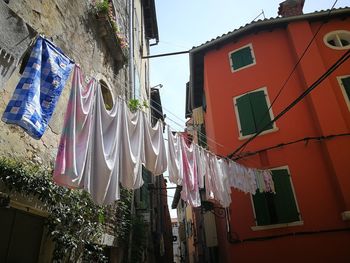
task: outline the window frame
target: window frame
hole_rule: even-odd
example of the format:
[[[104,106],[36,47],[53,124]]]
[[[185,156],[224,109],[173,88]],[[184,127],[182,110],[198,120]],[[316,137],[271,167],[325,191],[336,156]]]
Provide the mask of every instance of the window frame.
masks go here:
[[[238,127],[239,136],[238,137],[239,140],[244,140],[249,138],[255,135],[256,133],[246,135],[242,135],[242,128],[238,110],[237,103],[237,99],[248,94],[260,91],[264,91],[267,106],[269,109],[270,120],[274,120],[274,116],[271,105],[267,89],[267,87],[262,87],[245,93],[235,97],[233,97],[233,101],[236,118],[237,123]],[[273,132],[275,132],[279,130],[277,126],[276,127],[276,122],[273,122],[272,126],[274,127],[271,129],[265,130],[258,135],[259,136]]]
[[[323,40],[326,46],[332,49],[338,50],[342,50],[349,49],[350,47],[350,31],[346,30],[334,30],[336,31],[332,31],[324,35]],[[349,44],[343,47],[341,43],[341,46],[334,46],[328,43],[328,38],[333,35],[337,38],[338,41],[340,41],[339,36],[341,34],[347,34],[349,39],[348,38]]]
[[[350,75],[342,75],[344,76],[340,76],[336,77],[339,85],[341,89],[342,93],[344,97],[344,99],[349,111],[350,111],[350,96],[349,98],[346,92],[345,88],[343,84],[342,79],[350,77]]]
[[[284,165],[286,166],[281,166],[268,169],[271,171],[276,170],[287,170],[289,177],[290,184],[294,199],[296,208],[298,213],[299,220],[287,223],[281,223],[266,225],[258,225],[257,222],[255,208],[254,203],[253,196],[254,195],[250,194],[250,198],[252,207],[255,224],[255,226],[250,226],[253,231],[265,230],[279,228],[294,226],[299,226],[304,224],[300,211],[298,201],[296,197],[296,195],[292,178],[288,165]]]
[[[250,43],[234,50],[229,52],[228,54],[230,65],[231,72],[233,73],[252,66],[256,65],[256,59],[252,43]],[[238,69],[234,69],[233,67],[233,63],[231,57],[232,54],[245,48],[247,47],[250,47],[251,53],[251,55],[253,59],[253,63],[247,65],[239,68]]]
[[[107,109],[106,105],[105,98],[103,97],[104,107],[107,112],[110,112],[114,107],[116,103],[116,99],[113,91],[109,82],[105,76],[100,73],[98,73],[95,79],[96,79],[98,83],[101,87],[101,93],[103,93],[102,89],[102,85],[105,87],[103,87],[108,93],[109,91],[112,100],[112,104],[111,109]],[[103,94],[101,95],[103,96]]]

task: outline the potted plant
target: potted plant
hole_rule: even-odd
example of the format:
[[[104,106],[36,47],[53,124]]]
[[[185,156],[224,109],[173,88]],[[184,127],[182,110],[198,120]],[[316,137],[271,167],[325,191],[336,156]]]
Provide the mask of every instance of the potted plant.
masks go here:
[[[107,18],[108,13],[109,9],[109,1],[107,0],[101,0],[103,1],[94,2],[94,6],[97,19],[98,18]]]

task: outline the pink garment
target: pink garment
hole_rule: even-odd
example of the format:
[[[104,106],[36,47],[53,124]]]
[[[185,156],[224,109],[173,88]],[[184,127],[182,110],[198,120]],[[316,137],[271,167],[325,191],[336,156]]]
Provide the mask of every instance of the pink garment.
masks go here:
[[[231,200],[231,186],[245,193],[255,194],[258,187],[260,191],[272,191],[273,187],[273,182],[270,172],[266,170],[259,170],[252,168],[248,168],[231,160],[220,158],[195,144],[191,144],[191,146],[187,146],[183,138],[177,134],[173,135],[168,127],[168,157],[169,175],[170,181],[178,185],[182,185],[181,198],[194,207],[200,206],[199,188],[205,188],[207,200],[214,200],[224,207],[229,207]]]
[[[197,172],[196,153],[194,149],[194,144],[188,147],[185,142],[183,137],[181,137],[181,145],[183,165],[183,178],[182,185],[181,198],[193,207],[197,207],[201,206],[201,202],[199,192]]]
[[[265,170],[261,171],[261,172],[263,176],[266,187],[266,192],[271,192],[275,193],[275,189],[274,184],[272,177],[272,174],[270,170]]]
[[[72,188],[78,188],[82,183],[82,177],[80,176],[84,170],[84,165],[87,158],[88,148],[90,141],[90,135],[92,128],[92,113],[91,109],[97,84],[95,80],[91,79],[86,86],[82,86],[83,78],[80,69],[77,65],[74,69],[72,84],[72,89],[68,103],[64,121],[63,129],[58,149],[56,160],[54,175],[55,183]]]

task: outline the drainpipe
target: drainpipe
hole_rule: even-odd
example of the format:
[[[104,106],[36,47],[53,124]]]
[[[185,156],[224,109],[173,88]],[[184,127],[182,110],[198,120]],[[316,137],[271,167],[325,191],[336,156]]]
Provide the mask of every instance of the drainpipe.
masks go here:
[[[134,81],[134,42],[133,38],[134,18],[134,0],[129,0],[129,86],[129,95],[127,99],[131,98],[130,92],[132,92],[132,97],[135,98]],[[131,230],[129,236],[128,260],[128,262],[131,262],[132,242],[133,230],[131,225]],[[134,205],[134,191],[132,192],[131,211],[131,217],[132,219],[135,212]]]
[[[133,36],[134,28],[134,0],[129,0],[129,83],[130,87],[129,94],[132,93],[132,95],[129,99],[132,97],[135,99],[135,95],[134,78],[134,34]]]

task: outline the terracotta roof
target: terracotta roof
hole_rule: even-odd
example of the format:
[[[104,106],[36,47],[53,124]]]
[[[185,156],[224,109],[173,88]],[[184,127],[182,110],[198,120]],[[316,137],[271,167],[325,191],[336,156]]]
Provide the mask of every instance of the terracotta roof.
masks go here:
[[[330,19],[334,17],[338,18],[339,17],[345,18],[349,17],[350,11],[350,7],[341,7],[343,8],[322,10],[311,13],[294,16],[284,17],[278,17],[254,21],[208,41],[198,46],[191,49],[189,53],[190,67],[190,84],[189,99],[187,102],[186,108],[191,110],[202,105],[203,98],[204,68],[204,56],[206,52],[232,42],[232,40],[236,39],[245,35],[254,32],[285,26],[291,22],[303,20],[314,21],[324,20],[329,17]]]
[[[192,48],[189,53],[194,52],[199,50],[212,44],[216,44],[221,41],[226,39],[229,37],[235,37],[248,30],[262,26],[263,27],[269,25],[276,25],[286,23],[293,21],[305,19],[311,20],[315,19],[316,20],[319,18],[330,15],[330,17],[338,15],[344,13],[350,12],[350,7],[340,7],[342,8],[333,9],[329,15],[330,9],[325,10],[321,10],[297,16],[285,17],[273,17],[261,20],[253,21],[242,26],[238,28],[216,37],[198,46]]]

